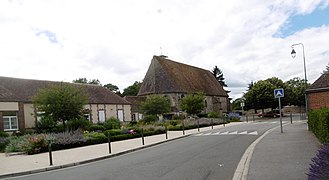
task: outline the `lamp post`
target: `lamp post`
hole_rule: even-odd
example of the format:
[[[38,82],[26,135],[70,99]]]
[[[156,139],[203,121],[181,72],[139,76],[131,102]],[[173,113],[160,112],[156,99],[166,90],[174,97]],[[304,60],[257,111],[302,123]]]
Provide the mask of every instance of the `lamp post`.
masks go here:
[[[304,45],[301,43],[296,43],[298,44],[294,44],[290,47],[292,47],[292,51],[291,54],[292,58],[295,58],[296,56],[296,51],[294,49],[295,46],[300,45],[301,45],[303,50],[303,54],[304,70],[305,86],[306,89],[307,87],[307,78],[306,69],[305,56]],[[305,105],[306,115],[308,111],[308,109],[307,96],[305,92]]]

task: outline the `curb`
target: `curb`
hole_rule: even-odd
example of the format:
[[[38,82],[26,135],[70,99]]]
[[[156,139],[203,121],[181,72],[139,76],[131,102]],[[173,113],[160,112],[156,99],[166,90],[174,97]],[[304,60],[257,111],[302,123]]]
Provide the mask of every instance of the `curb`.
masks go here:
[[[43,172],[61,169],[65,168],[70,167],[76,166],[89,163],[111,158],[126,154],[140,150],[151,147],[155,146],[168,142],[180,139],[193,135],[194,134],[187,134],[189,135],[184,135],[182,136],[170,139],[169,139],[159,142],[153,144],[145,145],[144,146],[128,150],[117,153],[104,156],[92,159],[81,161],[73,163],[55,166],[50,166],[50,167],[33,170],[7,174],[0,175],[0,179],[26,175]]]

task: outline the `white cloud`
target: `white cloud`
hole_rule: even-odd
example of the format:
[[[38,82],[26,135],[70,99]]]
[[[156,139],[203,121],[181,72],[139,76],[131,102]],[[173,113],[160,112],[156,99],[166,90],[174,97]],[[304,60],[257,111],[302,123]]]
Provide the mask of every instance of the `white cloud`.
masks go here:
[[[71,81],[82,76],[91,79],[99,79],[103,84],[110,83],[117,85],[121,90],[137,81],[142,81],[153,55],[162,52],[174,60],[210,70],[216,65],[223,71],[229,89],[233,98],[240,96],[250,82],[277,76],[285,81],[295,76],[303,78],[303,62],[300,47],[295,48],[298,54],[295,60],[290,58],[291,44],[301,42],[305,45],[305,49],[309,81],[313,82],[320,74],[327,64],[329,43],[327,39],[329,31],[328,25],[319,28],[307,29],[285,38],[280,38],[275,36],[287,23],[288,18],[293,15],[310,13],[318,7],[324,8],[329,5],[329,0],[313,0],[307,1],[287,0],[265,1],[258,0],[246,1],[233,0],[228,2],[212,0],[201,1],[193,0],[169,1],[101,0],[96,1],[86,0],[73,1],[59,0],[29,0],[15,1],[0,1],[0,55],[1,67],[0,75],[13,77]]]

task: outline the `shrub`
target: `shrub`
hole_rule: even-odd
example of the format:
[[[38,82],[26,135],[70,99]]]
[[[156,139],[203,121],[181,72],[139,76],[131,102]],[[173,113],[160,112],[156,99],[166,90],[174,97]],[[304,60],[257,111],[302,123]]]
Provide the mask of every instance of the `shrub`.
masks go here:
[[[0,137],[9,137],[9,134],[3,131],[0,131]]]
[[[37,122],[36,126],[37,132],[54,132],[56,128],[57,122],[50,118],[42,117],[40,121]]]
[[[10,141],[7,145],[5,149],[6,154],[7,153],[14,152],[24,152],[23,149],[24,146],[27,146],[28,142],[28,136],[12,136],[11,138],[10,136]]]
[[[87,131],[91,131],[89,132],[94,131],[102,131],[106,130],[104,126],[99,124],[94,124],[87,128]]]
[[[109,136],[114,136],[123,134],[122,130],[120,129],[110,129],[112,130],[108,130],[104,131],[104,133],[107,137],[108,135],[109,134],[111,135]]]
[[[95,144],[108,142],[108,138],[107,137],[104,133],[98,132],[88,132],[84,134],[84,136],[87,141],[88,142],[90,143],[88,144]]]
[[[326,144],[319,150],[317,154],[312,160],[312,164],[310,164],[309,173],[307,174],[309,180],[328,179],[329,179],[329,144]]]
[[[209,115],[205,113],[200,113],[196,115],[200,118],[205,118]]]
[[[8,137],[0,137],[0,152],[5,152],[5,149],[6,147],[9,143],[10,142],[10,138]]]
[[[47,139],[50,140],[51,140],[53,149],[56,150],[61,149],[65,149],[69,148],[78,147],[84,144],[86,141],[84,138],[84,134],[79,131],[73,131],[75,132],[70,132],[52,133],[47,135]]]
[[[208,113],[208,118],[219,118],[219,114],[216,112],[213,111]]]
[[[78,129],[82,129],[84,130],[91,126],[91,124],[87,119],[83,118],[79,118],[77,119],[73,119],[67,122],[67,126],[72,132],[72,130],[74,131]]]
[[[229,113],[227,117],[230,121],[231,122],[240,122],[240,118],[241,118],[239,114],[237,113],[231,113],[233,112]]]
[[[182,120],[186,118],[186,116],[184,115],[175,115],[177,114],[173,115],[172,119],[175,120]]]
[[[310,111],[308,114],[309,117],[308,120],[309,129],[314,133],[319,140],[323,143],[329,142],[329,109],[327,108],[322,108],[324,109],[314,110]]]
[[[48,146],[48,143],[46,139],[46,135],[44,134],[36,134],[32,135],[27,135],[27,143],[24,143],[23,147],[22,145],[22,151],[28,154],[34,154],[38,153],[43,152],[45,151],[47,146]]]
[[[169,121],[168,121],[170,125],[175,126],[179,124],[180,123],[182,122],[178,120],[171,120]]]
[[[158,119],[159,118],[155,115],[145,115],[143,119],[144,120],[141,120],[142,123],[149,124],[153,122],[156,122]]]
[[[104,122],[104,125],[103,123],[104,128],[108,130],[109,129],[120,129],[121,125],[120,120],[116,118],[112,117],[108,119]]]

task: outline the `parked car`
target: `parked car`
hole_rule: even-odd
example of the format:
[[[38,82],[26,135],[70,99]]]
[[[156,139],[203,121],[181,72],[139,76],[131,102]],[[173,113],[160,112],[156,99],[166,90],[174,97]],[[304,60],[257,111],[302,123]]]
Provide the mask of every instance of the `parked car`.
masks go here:
[[[272,117],[277,118],[275,117],[280,117],[280,113],[279,110],[274,110],[272,111],[261,113],[258,114],[258,117]],[[282,117],[283,115],[283,113],[281,112]]]

